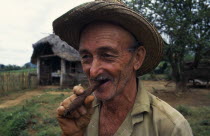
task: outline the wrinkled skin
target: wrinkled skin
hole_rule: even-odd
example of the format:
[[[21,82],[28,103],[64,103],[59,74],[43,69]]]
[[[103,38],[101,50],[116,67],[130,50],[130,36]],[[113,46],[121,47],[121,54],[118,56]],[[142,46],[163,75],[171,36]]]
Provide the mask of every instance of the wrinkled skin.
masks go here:
[[[119,26],[107,23],[101,23],[97,23],[91,24],[85,28],[81,35],[79,51],[81,56],[83,69],[88,77],[90,84],[93,84],[98,77],[102,77],[105,81],[94,93],[95,97],[102,102],[100,114],[100,126],[99,135],[102,136],[110,136],[114,134],[117,130],[125,118],[127,114],[132,107],[135,99],[137,89],[136,82],[136,76],[135,72],[140,68],[144,59],[146,53],[145,49],[141,45],[135,52],[130,52],[129,49],[134,43],[134,39],[131,34]],[[92,111],[90,106],[85,106],[78,108],[77,112],[72,113],[68,119],[62,118],[62,114],[67,106],[78,96],[74,94],[62,102],[59,108],[58,113],[58,118],[61,127],[63,131],[66,135],[75,135],[73,134],[83,135],[84,131],[84,128],[88,125]],[[85,89],[76,88],[75,93],[81,92]],[[82,117],[86,116],[87,115],[89,117],[79,121],[78,120]],[[78,127],[76,121],[80,122],[82,127]],[[90,104],[94,98],[91,98],[89,103],[86,105],[90,105]]]
[[[76,97],[84,92],[84,88],[80,86],[75,86],[73,89],[74,94],[64,100],[57,109],[57,118],[58,120],[63,133],[62,135],[65,136],[82,136],[84,132],[85,127],[87,126],[90,120],[93,110],[91,106],[92,101],[94,100],[94,96],[88,96],[85,100],[84,105],[83,105],[80,107],[70,115],[65,118],[63,116],[64,112],[67,108],[72,102]]]

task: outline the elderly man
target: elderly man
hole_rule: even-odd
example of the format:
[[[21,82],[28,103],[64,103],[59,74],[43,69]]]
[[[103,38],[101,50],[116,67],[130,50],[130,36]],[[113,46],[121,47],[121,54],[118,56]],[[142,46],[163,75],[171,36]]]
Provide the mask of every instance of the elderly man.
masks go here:
[[[177,111],[166,103],[146,91],[140,82],[137,77],[149,72],[158,64],[161,58],[163,46],[162,40],[156,29],[141,16],[127,7],[122,2],[111,0],[96,1],[83,4],[71,10],[53,22],[54,33],[78,50],[81,56],[81,61],[83,69],[87,76],[91,85],[101,82],[92,95],[87,96],[83,104],[77,108],[67,116],[63,116],[71,103],[80,95],[84,93],[83,87],[79,86],[75,86],[73,90],[74,94],[64,100],[57,109],[58,120],[64,136],[81,136],[85,135],[90,136],[164,136],[191,136],[192,134],[190,126],[183,116]]]

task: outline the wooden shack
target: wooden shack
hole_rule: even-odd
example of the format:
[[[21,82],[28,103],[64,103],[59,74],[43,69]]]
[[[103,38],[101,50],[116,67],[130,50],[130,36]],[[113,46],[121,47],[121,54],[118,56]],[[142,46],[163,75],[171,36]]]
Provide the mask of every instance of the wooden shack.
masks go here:
[[[184,74],[185,82],[189,81],[193,81],[193,84],[196,85],[200,85],[200,83],[196,81],[198,81],[205,82],[207,87],[210,86],[210,49],[206,49],[205,53],[203,54],[201,59],[198,64],[197,67],[194,67],[194,63],[193,61],[187,62],[185,63],[184,68],[185,69]]]
[[[65,42],[61,40],[58,36],[52,34],[40,40],[34,44],[33,45],[33,53],[31,57],[31,61],[32,63],[37,65],[37,75],[38,83],[41,85],[59,85],[63,87],[73,86],[80,83],[86,83],[87,79],[84,73],[83,73],[79,54],[77,50],[70,46]]]

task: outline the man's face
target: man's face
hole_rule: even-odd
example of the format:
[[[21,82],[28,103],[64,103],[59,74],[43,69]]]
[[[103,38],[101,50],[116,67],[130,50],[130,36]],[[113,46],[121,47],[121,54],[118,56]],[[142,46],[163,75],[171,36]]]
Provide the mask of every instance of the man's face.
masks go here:
[[[89,25],[82,33],[80,41],[80,45],[79,50],[81,58],[82,65],[84,71],[88,77],[90,83],[93,83],[96,78],[100,77],[105,81],[94,93],[96,97],[100,100],[105,101],[109,100],[113,98],[122,92],[128,87],[134,83],[129,82],[131,78],[135,78],[135,72],[134,68],[133,55],[128,49],[133,44],[134,40],[132,36],[126,31],[122,28],[118,26],[106,23],[99,23],[97,24]]]

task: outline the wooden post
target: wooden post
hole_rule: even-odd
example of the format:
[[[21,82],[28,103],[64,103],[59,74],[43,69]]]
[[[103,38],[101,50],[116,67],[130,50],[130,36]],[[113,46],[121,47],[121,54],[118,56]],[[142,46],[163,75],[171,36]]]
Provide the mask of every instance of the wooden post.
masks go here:
[[[38,85],[40,85],[40,65],[41,67],[40,62],[40,58],[38,58],[37,61],[37,79],[38,83],[37,81]]]
[[[66,68],[66,63],[64,59],[61,59],[61,69],[60,82],[60,86],[63,87],[65,82]]]

